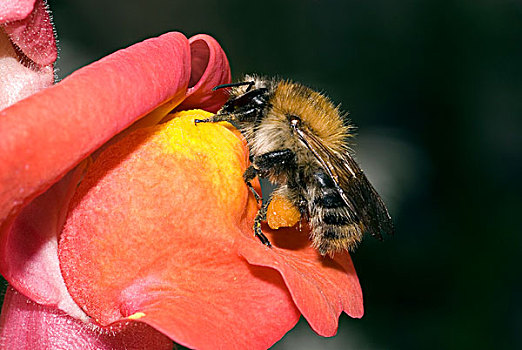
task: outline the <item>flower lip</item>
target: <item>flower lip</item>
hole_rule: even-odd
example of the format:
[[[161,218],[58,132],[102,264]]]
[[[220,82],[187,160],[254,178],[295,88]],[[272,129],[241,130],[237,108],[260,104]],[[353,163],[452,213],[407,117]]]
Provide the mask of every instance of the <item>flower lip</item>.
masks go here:
[[[203,39],[199,39],[194,41],[190,44],[191,56],[191,66],[192,66],[190,79],[188,87],[192,88],[200,81],[208,66],[210,57],[210,50],[208,44]]]
[[[186,98],[176,110],[202,109],[211,112],[215,112],[221,107],[228,97],[225,91],[213,91],[210,95],[209,93],[215,86],[232,81],[228,60],[223,50],[217,41],[209,35],[203,34],[198,34],[189,39],[191,55],[191,74]]]

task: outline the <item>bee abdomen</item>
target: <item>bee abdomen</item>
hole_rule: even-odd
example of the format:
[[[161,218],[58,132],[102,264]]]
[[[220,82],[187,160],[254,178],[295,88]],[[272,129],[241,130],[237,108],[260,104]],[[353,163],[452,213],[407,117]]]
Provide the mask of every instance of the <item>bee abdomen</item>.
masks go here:
[[[324,208],[338,208],[342,207],[346,205],[344,201],[339,193],[336,189],[334,183],[328,175],[323,172],[318,172],[313,175],[315,185],[314,188],[315,190],[312,195],[313,199],[312,201],[314,206],[318,206]]]
[[[353,250],[361,240],[362,234],[360,224],[356,218],[350,216],[350,212],[348,207],[337,190],[332,180],[325,174],[321,172],[314,175],[315,181],[315,186],[309,188],[310,201],[309,206],[310,220],[312,228],[312,236],[313,246],[323,255],[332,253],[343,250]]]
[[[317,197],[314,201],[314,205],[324,208],[337,208],[342,207],[346,205],[340,195],[333,187],[329,189],[322,189]]]
[[[341,226],[342,226],[346,225],[350,223],[350,221],[346,216],[340,215],[334,211],[327,211],[327,212],[323,214],[322,222],[323,222],[328,225]]]

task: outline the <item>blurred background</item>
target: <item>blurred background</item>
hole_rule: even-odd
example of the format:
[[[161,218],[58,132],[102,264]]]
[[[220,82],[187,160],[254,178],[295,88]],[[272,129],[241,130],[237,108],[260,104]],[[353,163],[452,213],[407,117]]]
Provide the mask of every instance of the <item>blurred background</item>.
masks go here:
[[[290,78],[325,92],[345,109],[358,127],[357,159],[388,204],[396,226],[396,235],[382,242],[367,238],[353,256],[365,297],[365,316],[357,321],[342,314],[338,335],[332,338],[317,337],[304,320],[276,345],[273,349],[495,349],[522,348],[522,280],[519,273],[522,239],[522,173],[522,0],[470,0],[336,1],[332,0],[258,1],[91,0],[87,1],[49,0],[60,45],[59,77],[63,78],[78,68],[121,48],[168,31],[182,31],[188,36],[206,32],[217,39],[227,53],[235,80],[249,72]]]

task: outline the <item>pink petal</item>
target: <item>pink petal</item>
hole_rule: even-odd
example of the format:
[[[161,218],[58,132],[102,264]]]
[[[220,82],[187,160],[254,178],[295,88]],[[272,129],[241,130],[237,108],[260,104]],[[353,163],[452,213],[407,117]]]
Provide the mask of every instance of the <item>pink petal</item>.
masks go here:
[[[10,38],[13,43],[20,49],[22,53],[26,56],[33,62],[40,67],[44,67],[54,63],[57,58],[57,51],[53,26],[46,6],[43,0],[35,0],[33,11],[27,16],[15,21],[4,24],[3,28]],[[21,7],[16,7],[10,11],[11,15],[18,10],[25,13],[27,2],[23,1]]]
[[[343,311],[353,317],[362,317],[363,313],[362,293],[357,276],[350,258],[347,252],[336,254],[334,259],[322,256],[311,247],[307,228],[300,231],[297,227],[275,230],[269,230],[266,225],[263,230],[274,245],[271,249],[259,244],[252,244],[252,240],[257,240],[250,235],[243,236],[239,243],[239,252],[251,264],[273,268],[281,273],[297,307],[307,320],[314,331],[323,336],[334,336],[337,330],[339,314]]]
[[[47,189],[62,176],[109,139],[139,118],[170,99],[175,106],[184,99],[190,76],[190,54],[188,41],[181,33],[169,33],[157,38],[148,40],[117,52],[81,69],[59,83],[16,104],[0,112],[0,173],[0,223],[17,213],[23,205]]]
[[[216,112],[226,101],[228,97],[225,90],[220,90],[210,93],[213,88],[218,85],[230,82],[231,76],[228,60],[223,50],[216,40],[209,36],[204,34],[199,34],[189,39],[191,52],[192,68],[188,92],[186,98],[177,110],[185,110],[197,108],[206,110],[212,112]]]
[[[51,307],[44,306],[34,303],[12,288],[8,288],[5,297],[0,320],[0,341],[2,349],[48,349],[111,350],[123,349],[127,350],[136,349],[172,349],[173,345],[171,340],[148,325],[138,322],[123,322],[106,328],[102,328],[89,322],[84,322],[73,318]]]
[[[0,3],[0,24],[2,24],[13,21],[20,20],[26,18],[30,14],[34,7],[35,0],[2,0]]]

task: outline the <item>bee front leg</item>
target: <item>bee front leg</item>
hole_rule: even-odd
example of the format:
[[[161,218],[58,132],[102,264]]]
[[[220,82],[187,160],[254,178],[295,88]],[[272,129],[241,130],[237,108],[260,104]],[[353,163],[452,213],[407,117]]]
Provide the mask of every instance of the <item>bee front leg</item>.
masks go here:
[[[206,119],[195,119],[193,123],[197,126],[198,123],[213,123],[218,122],[225,121],[229,122],[234,120],[234,116],[230,114],[216,114],[211,117]]]
[[[233,83],[223,84],[216,86],[211,90],[214,91],[225,88],[236,87],[247,85],[247,87],[246,92],[250,91],[253,86],[255,85],[255,81],[243,81],[245,82],[241,82]]]

